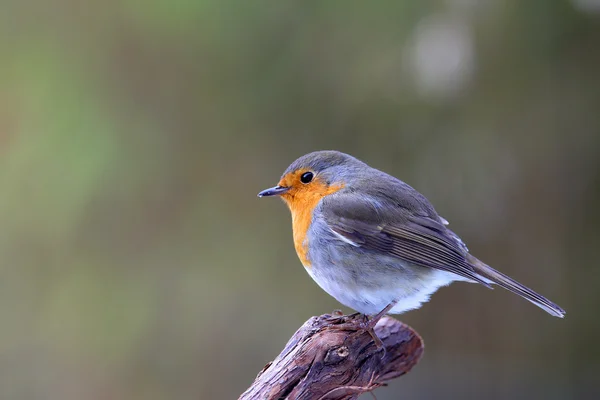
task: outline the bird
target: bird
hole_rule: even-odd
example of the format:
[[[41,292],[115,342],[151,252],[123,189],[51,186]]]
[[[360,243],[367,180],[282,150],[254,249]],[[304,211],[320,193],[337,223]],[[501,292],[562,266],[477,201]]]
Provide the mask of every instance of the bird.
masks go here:
[[[438,214],[428,199],[408,184],[345,153],[331,150],[313,152],[302,156],[293,162],[284,172],[276,186],[259,192],[258,197],[279,196],[289,208],[292,219],[294,247],[304,268],[316,283],[339,302],[365,316],[369,322],[364,327],[371,330],[384,314],[400,314],[420,307],[440,288],[457,281],[476,283],[489,288],[496,285],[522,297],[555,317],[563,318],[566,313],[561,307],[529,288],[484,263],[469,253],[467,246],[448,226],[448,221]]]

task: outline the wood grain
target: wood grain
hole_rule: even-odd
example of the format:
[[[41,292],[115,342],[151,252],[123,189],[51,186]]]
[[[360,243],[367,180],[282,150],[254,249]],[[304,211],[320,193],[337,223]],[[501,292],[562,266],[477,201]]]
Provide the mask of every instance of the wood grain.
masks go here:
[[[362,319],[361,315],[342,316],[325,314],[308,320],[291,338],[283,350],[274,361],[266,365],[256,378],[253,384],[241,395],[240,400],[290,399],[317,400],[356,399],[359,395],[384,385],[385,382],[407,373],[419,360],[423,352],[423,341],[413,329],[397,320],[386,316],[379,321],[374,331],[384,344],[385,350],[377,348],[370,334],[360,329],[359,323]]]

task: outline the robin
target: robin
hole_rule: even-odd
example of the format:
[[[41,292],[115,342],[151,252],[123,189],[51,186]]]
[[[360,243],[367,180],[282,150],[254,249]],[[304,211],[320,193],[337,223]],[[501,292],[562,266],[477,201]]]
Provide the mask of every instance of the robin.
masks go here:
[[[447,227],[448,222],[437,214],[434,208],[424,196],[402,181],[370,166],[349,155],[335,151],[318,151],[301,156],[285,170],[277,186],[260,192],[258,197],[279,196],[291,210],[295,250],[305,269],[319,286],[341,303],[371,318],[366,328],[372,330],[378,319],[387,313],[399,314],[420,307],[439,288],[455,281],[473,282],[486,286],[497,285],[522,297],[554,316],[563,318],[566,312],[559,306],[527,287],[487,265],[470,254],[462,240]]]

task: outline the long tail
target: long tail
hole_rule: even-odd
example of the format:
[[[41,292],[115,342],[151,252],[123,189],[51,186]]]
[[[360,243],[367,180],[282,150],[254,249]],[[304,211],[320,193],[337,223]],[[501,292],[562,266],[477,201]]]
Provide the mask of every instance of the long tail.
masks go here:
[[[493,269],[473,256],[469,254],[467,258],[477,274],[489,280],[491,283],[496,284],[524,298],[554,316],[561,318],[565,316],[566,312],[559,306],[532,290],[500,272]]]

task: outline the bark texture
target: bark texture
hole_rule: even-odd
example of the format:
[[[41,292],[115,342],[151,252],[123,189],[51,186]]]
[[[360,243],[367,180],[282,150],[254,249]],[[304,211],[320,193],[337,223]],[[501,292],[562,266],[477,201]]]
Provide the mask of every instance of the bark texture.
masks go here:
[[[419,360],[423,352],[423,341],[413,329],[397,320],[386,316],[379,321],[374,331],[384,344],[384,349],[377,348],[371,334],[360,329],[359,323],[362,316],[341,316],[325,314],[308,320],[292,337],[283,350],[274,361],[266,365],[256,378],[254,382],[241,396],[241,400],[287,399],[322,400],[356,399],[360,394],[371,391],[388,381],[407,373]]]

